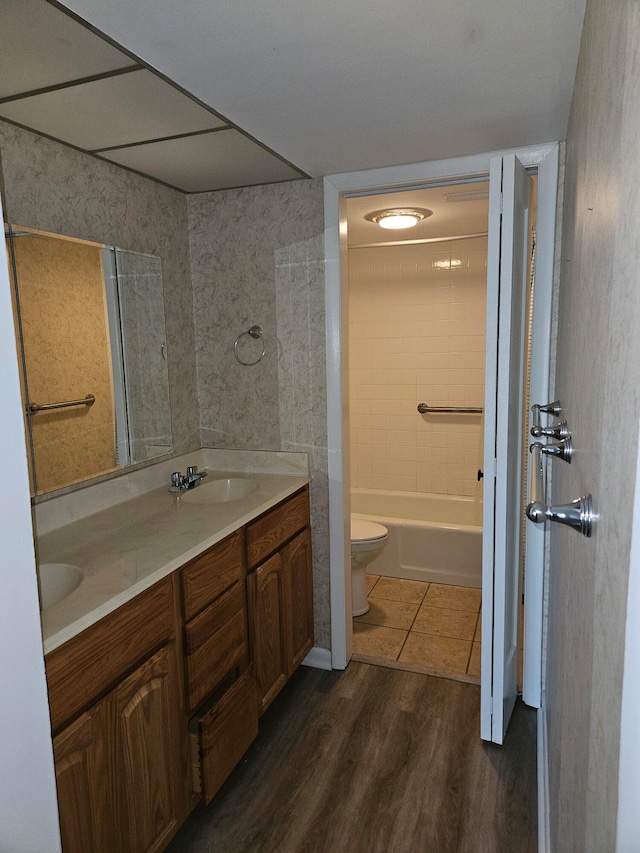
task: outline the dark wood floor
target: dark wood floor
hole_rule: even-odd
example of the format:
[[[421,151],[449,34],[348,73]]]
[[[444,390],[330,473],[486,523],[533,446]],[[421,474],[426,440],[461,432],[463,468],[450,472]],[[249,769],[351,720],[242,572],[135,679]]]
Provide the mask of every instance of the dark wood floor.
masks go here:
[[[527,853],[536,851],[536,780],[535,711],[518,703],[503,747],[483,743],[479,737],[479,686],[354,662],[341,674],[302,667],[262,719],[260,736],[207,810],[198,806],[169,848],[173,853],[384,853]]]

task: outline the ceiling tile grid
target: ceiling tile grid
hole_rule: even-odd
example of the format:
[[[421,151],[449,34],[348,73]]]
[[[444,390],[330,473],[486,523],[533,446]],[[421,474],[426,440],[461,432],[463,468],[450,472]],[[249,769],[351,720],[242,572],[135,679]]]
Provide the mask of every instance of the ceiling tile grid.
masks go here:
[[[0,8],[0,118],[98,156],[185,192],[199,192],[296,179],[307,175],[223,119],[217,113],[129,55],[47,0],[4,0]]]

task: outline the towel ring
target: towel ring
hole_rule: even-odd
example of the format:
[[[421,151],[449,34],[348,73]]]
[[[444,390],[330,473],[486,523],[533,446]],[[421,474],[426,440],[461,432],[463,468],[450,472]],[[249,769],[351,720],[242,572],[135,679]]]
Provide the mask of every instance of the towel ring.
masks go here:
[[[246,331],[241,333],[236,339],[234,343],[234,353],[235,357],[239,363],[245,366],[251,366],[260,362],[264,357],[266,353],[266,346],[262,334],[261,326],[255,325]],[[258,358],[253,361],[247,362],[243,361],[239,356],[237,350],[240,339],[245,336],[247,335],[254,339],[260,339],[262,342],[262,351]]]

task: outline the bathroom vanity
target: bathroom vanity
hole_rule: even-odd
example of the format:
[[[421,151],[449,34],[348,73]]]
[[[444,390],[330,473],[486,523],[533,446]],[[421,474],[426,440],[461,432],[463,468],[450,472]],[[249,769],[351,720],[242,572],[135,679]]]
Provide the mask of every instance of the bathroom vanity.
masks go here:
[[[256,475],[258,486],[249,496],[215,505],[197,502],[180,506],[163,488],[48,533],[39,543],[40,558],[88,564],[88,574],[78,590],[43,615],[46,663],[64,853],[75,851],[162,851],[200,798],[209,803],[257,735],[260,717],[313,646],[313,612],[308,477]],[[88,531],[100,528],[99,541]]]

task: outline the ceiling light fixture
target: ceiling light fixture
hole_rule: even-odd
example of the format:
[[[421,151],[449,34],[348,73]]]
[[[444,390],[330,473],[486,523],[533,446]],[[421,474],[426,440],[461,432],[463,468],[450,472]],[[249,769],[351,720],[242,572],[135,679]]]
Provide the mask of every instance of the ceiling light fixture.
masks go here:
[[[365,215],[365,219],[387,229],[402,229],[415,226],[419,221],[423,220],[432,215],[433,211],[422,208],[397,208],[395,209],[385,209],[372,212]]]

